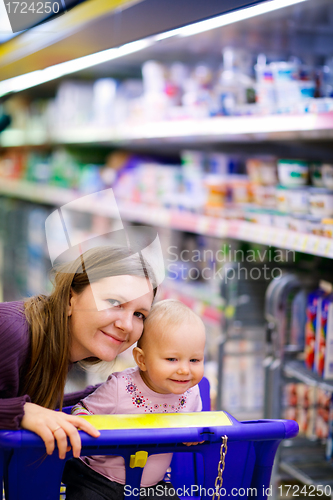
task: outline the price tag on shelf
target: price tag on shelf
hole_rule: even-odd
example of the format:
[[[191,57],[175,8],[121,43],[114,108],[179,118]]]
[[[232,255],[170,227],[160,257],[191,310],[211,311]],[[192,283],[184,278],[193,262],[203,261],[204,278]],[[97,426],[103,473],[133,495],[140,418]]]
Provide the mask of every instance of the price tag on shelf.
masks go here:
[[[161,226],[165,227],[169,227],[171,223],[171,215],[169,210],[165,209],[161,209],[159,212],[159,221]]]
[[[201,234],[209,234],[210,225],[213,225],[214,221],[215,220],[211,217],[209,217],[202,215],[203,216],[198,216],[197,221],[197,225],[196,223],[197,228],[197,232]]]
[[[270,235],[270,239],[269,244],[273,246],[276,245],[276,246],[280,246],[282,241],[284,237],[284,230],[280,228],[278,228],[272,227],[272,229]]]
[[[147,215],[149,212],[148,218],[149,222],[153,225],[155,225],[159,223],[159,210],[155,208],[152,207],[151,210],[147,211]]]
[[[255,223],[252,228],[251,234],[249,237],[249,239],[253,241],[258,242],[260,241],[261,230],[261,226]]]
[[[328,251],[328,247],[330,240],[327,238],[322,237],[318,237],[318,242],[317,251],[318,255],[325,256],[326,256]]]
[[[276,243],[277,243],[277,246],[283,248],[287,248],[288,244],[287,241],[289,233],[289,231],[285,230],[281,230],[280,235],[278,236],[280,236]]]
[[[196,232],[197,230],[197,224],[198,216],[192,213],[187,212],[183,211],[172,211],[171,220],[172,227],[181,229],[187,231],[191,231]]]
[[[286,248],[293,248],[294,238],[295,240],[295,232],[287,230],[283,230],[283,232],[281,235],[281,247]]]
[[[333,240],[329,240],[328,246],[327,249],[327,254],[326,256],[330,258],[333,258]]]
[[[299,244],[297,250],[301,251],[302,252],[306,252],[306,250],[308,243],[309,235],[305,234],[300,236]]]
[[[215,236],[220,237],[227,237],[228,235],[228,221],[224,219],[218,219],[216,227],[216,231]]]
[[[259,234],[260,242],[267,245],[271,245],[271,243],[273,236],[274,228],[270,226],[260,226],[260,230]]]
[[[247,222],[240,222],[239,225],[239,229],[238,238],[247,241],[251,239],[251,235],[253,235],[253,226],[255,225]]]
[[[313,235],[309,235],[306,246],[305,251],[306,252],[312,254],[316,254],[317,252],[319,241],[319,240],[318,236]]]
[[[229,220],[228,223],[228,236],[232,238],[236,238],[239,239],[240,237],[240,230],[241,226],[243,223],[239,221],[233,220]]]
[[[294,250],[298,249],[299,243],[301,237],[300,233],[298,233],[296,232],[291,240],[291,244],[290,248]]]

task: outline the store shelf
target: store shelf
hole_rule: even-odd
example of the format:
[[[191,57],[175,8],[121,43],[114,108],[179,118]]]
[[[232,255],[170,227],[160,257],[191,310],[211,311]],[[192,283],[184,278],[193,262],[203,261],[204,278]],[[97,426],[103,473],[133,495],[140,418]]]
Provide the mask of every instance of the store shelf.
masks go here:
[[[297,480],[306,485],[318,485],[327,486],[326,490],[333,492],[333,463],[325,460],[325,445],[319,442],[312,442],[303,438],[295,438],[292,442],[282,443],[280,448],[281,452],[281,460],[279,464],[280,470]]]
[[[123,145],[137,143],[144,145],[161,142],[193,144],[197,141],[209,143],[228,141],[240,142],[282,140],[292,141],[299,140],[324,140],[333,138],[333,111],[328,113],[312,114],[255,116],[219,117],[193,120],[187,119],[176,121],[158,121],[150,123],[124,124],[108,128],[100,128],[95,126],[61,130],[48,133],[45,129],[27,130],[7,129],[0,135],[0,146],[5,147],[31,146],[49,144],[106,144]]]
[[[284,366],[284,372],[285,376],[294,378],[308,385],[313,386],[319,387],[324,390],[333,392],[333,380],[323,380],[320,376],[313,372],[307,369],[302,361],[293,360],[295,361],[287,361]]]
[[[117,202],[119,211],[123,219],[161,227],[169,227],[174,229],[223,238],[227,238],[258,243],[294,251],[298,251],[314,255],[333,258],[333,239],[321,237],[315,235],[299,233],[294,231],[237,220],[230,220],[212,216],[195,214],[190,212],[134,203]],[[114,213],[114,207],[108,204],[107,198],[103,197],[103,192],[93,205],[88,206],[83,197],[81,204],[79,200],[84,195],[75,191],[21,181],[15,181],[2,178],[0,185],[0,194],[27,200],[32,202],[60,206],[70,202],[76,199],[75,210],[112,217]]]
[[[218,294],[214,294],[210,285],[206,283],[197,283],[194,285],[182,280],[177,280],[167,279],[159,286],[159,294],[163,299],[170,298],[176,299],[181,301],[189,307],[205,321],[211,324],[217,325],[221,325],[223,314],[224,299]]]

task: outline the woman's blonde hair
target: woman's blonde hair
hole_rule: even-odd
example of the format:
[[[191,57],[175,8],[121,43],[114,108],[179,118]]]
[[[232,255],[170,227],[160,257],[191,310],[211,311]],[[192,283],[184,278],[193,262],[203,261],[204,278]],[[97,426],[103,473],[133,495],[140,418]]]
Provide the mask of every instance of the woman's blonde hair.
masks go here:
[[[108,276],[131,275],[149,279],[156,295],[155,277],[149,264],[143,262],[138,254],[133,255],[128,248],[120,247],[104,247],[90,249],[70,264],[60,266],[53,271],[53,291],[49,296],[39,295],[25,300],[25,314],[30,325],[31,339],[27,374],[21,387],[20,393],[29,395],[33,403],[50,408],[62,407],[65,386],[70,360],[70,332],[68,314],[68,308],[72,290],[76,294],[81,294],[88,285]]]
[[[143,333],[137,343],[138,347],[142,348],[145,340],[145,332],[152,328],[159,328],[159,336],[166,334],[168,327],[178,326],[184,322],[190,324],[194,322],[200,323],[204,325],[199,315],[182,302],[176,299],[170,299],[166,299],[156,302],[151,309],[149,315],[145,321]]]

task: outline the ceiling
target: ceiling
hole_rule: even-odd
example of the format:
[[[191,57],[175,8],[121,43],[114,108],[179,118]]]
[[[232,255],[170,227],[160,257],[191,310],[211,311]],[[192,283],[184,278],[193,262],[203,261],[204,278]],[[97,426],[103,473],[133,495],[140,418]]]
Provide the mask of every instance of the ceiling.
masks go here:
[[[87,0],[64,14],[42,25],[26,31],[12,39],[0,45],[0,79],[4,80],[12,77],[103,50],[182,26],[226,12],[250,5],[264,2],[265,0],[203,0]]]
[[[39,27],[28,31],[5,43],[0,46],[0,80],[4,79],[78,57],[173,28],[194,20],[203,18],[208,12],[215,13],[224,9],[251,3],[244,0],[207,0],[205,4],[199,0],[177,0],[178,9],[176,15],[167,14],[173,0],[139,0],[135,2],[126,0],[88,0],[64,15]],[[71,78],[96,78],[100,76],[140,76],[140,69],[143,62],[149,59],[155,59],[162,62],[185,61],[189,64],[201,62],[211,63],[215,67],[222,63],[222,51],[227,46],[246,49],[253,59],[257,57],[259,53],[264,52],[268,60],[287,60],[291,57],[298,57],[305,63],[312,65],[322,64],[329,57],[333,58],[333,0],[308,0],[299,4],[189,37],[175,37],[162,40],[145,49],[117,60],[107,62],[72,75]],[[28,91],[48,94],[56,86],[54,81]],[[198,8],[187,9],[189,1]],[[248,64],[253,68],[254,59]]]

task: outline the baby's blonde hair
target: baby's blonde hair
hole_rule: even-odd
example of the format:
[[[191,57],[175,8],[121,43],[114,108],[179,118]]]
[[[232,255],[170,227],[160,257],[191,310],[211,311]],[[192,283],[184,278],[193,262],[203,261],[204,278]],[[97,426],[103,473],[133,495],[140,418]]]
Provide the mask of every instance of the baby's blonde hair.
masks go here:
[[[138,347],[142,348],[145,332],[152,328],[159,328],[163,332],[170,326],[179,326],[180,323],[186,322],[191,323],[195,322],[203,324],[201,318],[187,306],[179,300],[173,299],[166,299],[158,302],[153,305],[146,320],[145,319],[143,333],[138,342]]]

